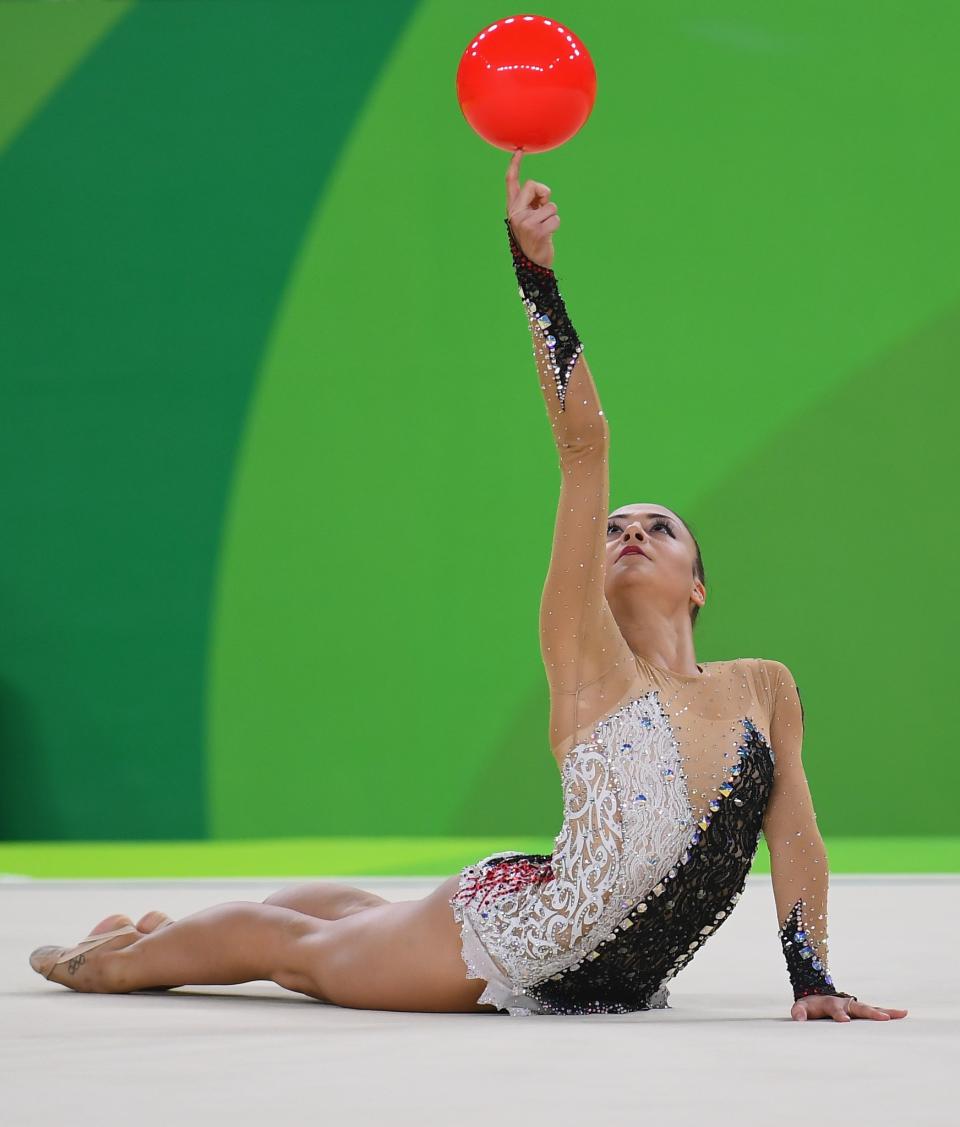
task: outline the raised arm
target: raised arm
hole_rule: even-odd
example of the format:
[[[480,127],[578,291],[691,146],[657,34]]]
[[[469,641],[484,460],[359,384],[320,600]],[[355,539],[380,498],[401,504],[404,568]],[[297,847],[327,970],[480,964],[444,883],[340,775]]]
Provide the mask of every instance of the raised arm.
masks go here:
[[[811,994],[852,995],[836,990],[828,970],[827,907],[829,877],[827,853],[819,830],[802,759],[803,709],[796,683],[788,667],[777,661],[764,662],[772,701],[771,742],[775,758],[773,787],[763,821],[763,830],[771,858],[771,872],[781,943],[795,999]]]
[[[552,695],[575,694],[632,657],[604,595],[605,547],[609,501],[608,453],[610,432],[578,335],[567,312],[553,267],[552,233],[561,222],[547,186],[530,180],[519,185],[520,152],[514,154],[507,175],[507,228],[513,264],[527,316],[540,383],[559,458],[561,485],[550,562],[539,611],[541,652]],[[575,701],[560,725],[575,732],[578,712]],[[573,732],[555,730],[553,744]]]

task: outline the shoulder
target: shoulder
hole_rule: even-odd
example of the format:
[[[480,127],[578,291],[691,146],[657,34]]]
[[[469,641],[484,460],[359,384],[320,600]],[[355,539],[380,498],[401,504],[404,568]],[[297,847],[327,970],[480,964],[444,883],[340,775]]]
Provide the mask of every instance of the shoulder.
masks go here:
[[[767,718],[771,723],[778,704],[785,698],[789,701],[796,692],[796,683],[789,667],[784,662],[774,659],[749,657],[736,659],[728,664],[734,666],[735,670],[752,683],[757,700],[766,710]]]
[[[778,684],[788,679],[792,680],[792,675],[788,667],[784,663],[777,660],[752,657],[742,657],[721,662],[711,663],[719,667],[727,667],[731,672],[740,674],[754,680],[759,687],[772,693]]]
[[[755,659],[762,673],[767,679],[772,687],[776,687],[780,683],[787,683],[794,679],[789,668],[785,663],[775,659]]]
[[[772,723],[778,720],[785,725],[795,724],[798,730],[802,732],[805,719],[803,702],[798,684],[789,666],[777,660],[765,659],[763,663],[765,674],[769,687],[770,713]]]
[[[735,658],[705,663],[717,667],[728,667],[742,670],[772,667],[780,667],[787,668],[784,664],[774,659],[768,659],[753,657],[739,657]]]
[[[796,689],[796,682],[790,669],[785,663],[778,660],[752,657],[737,658],[707,663],[715,672],[744,678],[751,684],[759,701],[767,705],[771,715],[777,696],[784,690],[790,691]]]

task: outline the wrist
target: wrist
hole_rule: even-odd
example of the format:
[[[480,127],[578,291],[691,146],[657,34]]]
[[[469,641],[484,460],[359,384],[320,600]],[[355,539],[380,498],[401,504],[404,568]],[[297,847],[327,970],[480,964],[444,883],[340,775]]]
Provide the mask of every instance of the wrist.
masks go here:
[[[793,988],[795,1000],[810,994],[837,995],[837,991],[824,959],[820,958],[820,942],[813,938],[803,922],[804,901],[800,899],[794,905],[790,913],[779,930],[779,934],[791,984]]]
[[[557,279],[552,269],[532,261],[526,256],[515,237],[508,217],[504,217],[509,237],[513,266],[531,330],[534,334],[535,350],[539,357],[538,362],[552,376],[561,410],[565,410],[566,387],[583,345],[571,321],[558,287]]]
[[[815,985],[811,986],[796,986],[794,989],[794,995],[795,1001],[808,996],[825,995],[837,995],[839,992],[829,985]]]
[[[553,276],[554,272],[552,268],[529,258],[525,253],[517,240],[508,216],[505,220],[512,252],[515,264],[544,274],[548,276]]]

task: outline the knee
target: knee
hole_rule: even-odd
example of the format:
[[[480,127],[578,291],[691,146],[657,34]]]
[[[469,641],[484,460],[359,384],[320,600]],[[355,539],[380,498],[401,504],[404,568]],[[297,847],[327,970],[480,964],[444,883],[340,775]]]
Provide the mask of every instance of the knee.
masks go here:
[[[332,932],[333,922],[312,920],[313,926],[300,931],[286,949],[283,963],[271,977],[274,982],[286,989],[305,994],[316,999],[329,1002],[333,1000],[329,995],[330,966],[335,948]]]
[[[337,920],[372,907],[389,903],[382,897],[337,881],[317,881],[284,887],[266,898],[262,903],[288,908],[323,919]]]
[[[285,899],[289,890],[284,888],[267,896],[261,903],[278,906],[286,906]]]
[[[284,887],[266,897],[261,903],[288,908],[294,910],[299,910],[305,899],[311,892],[316,892],[319,885],[299,884]]]

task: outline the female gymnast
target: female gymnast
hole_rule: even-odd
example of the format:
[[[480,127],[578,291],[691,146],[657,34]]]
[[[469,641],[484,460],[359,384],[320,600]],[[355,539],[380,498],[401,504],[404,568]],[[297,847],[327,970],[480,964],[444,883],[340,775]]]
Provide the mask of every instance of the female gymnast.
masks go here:
[[[194,985],[271,980],[286,989],[344,1007],[407,1011],[531,1014],[622,1013],[668,1006],[668,983],[727,918],[740,898],[762,831],[770,848],[778,932],[794,997],[790,1017],[890,1020],[908,1011],[871,1005],[835,988],[827,964],[827,860],[801,759],[803,708],[788,666],[774,660],[747,658],[697,663],[692,631],[707,594],[699,545],[684,520],[660,504],[631,504],[608,515],[608,427],[583,350],[558,289],[551,238],[561,222],[547,185],[519,179],[522,151],[516,151],[508,166],[506,228],[542,390],[559,457],[561,485],[551,556],[540,609],[540,642],[550,693],[550,744],[562,778],[563,824],[550,855],[500,852],[467,867],[420,900],[396,902],[332,881],[283,888],[261,903],[240,901],[213,906],[176,921],[155,910],[137,921],[110,915],[74,948],[40,947],[29,958],[38,974],[78,991],[120,993]]]

